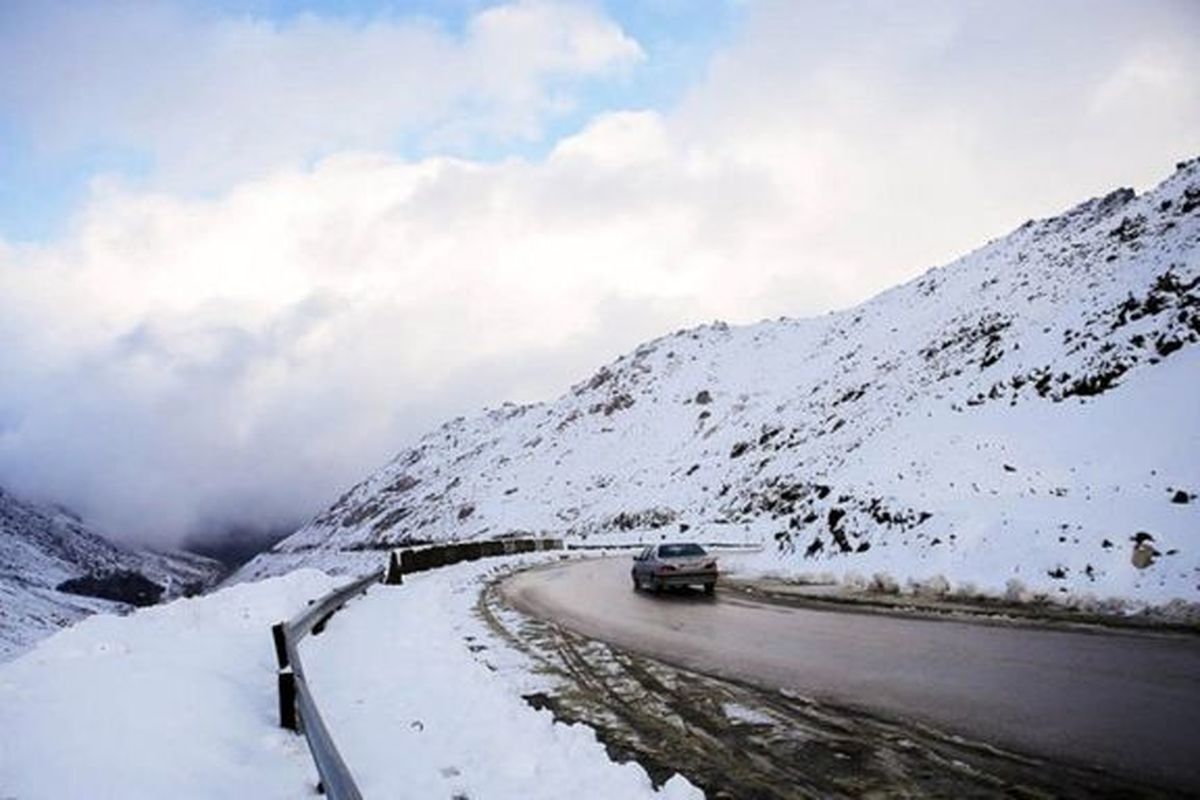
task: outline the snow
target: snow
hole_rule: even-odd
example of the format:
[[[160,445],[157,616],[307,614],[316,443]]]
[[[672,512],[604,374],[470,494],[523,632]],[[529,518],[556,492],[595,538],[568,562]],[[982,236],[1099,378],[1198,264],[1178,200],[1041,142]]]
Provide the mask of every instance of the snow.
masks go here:
[[[909,468],[906,444],[916,440],[938,470],[908,472],[909,492],[949,510],[957,499],[948,474],[958,486],[980,485],[967,504],[946,512],[958,546],[902,550],[880,547],[855,556],[853,570],[868,576],[880,571],[916,582],[952,575],[956,586],[979,585],[1000,593],[1005,578],[1056,590],[1044,571],[1058,566],[1083,575],[1090,565],[1095,579],[1075,581],[1075,593],[1166,600],[1176,595],[1198,600],[1196,560],[1164,556],[1154,569],[1140,570],[1131,565],[1131,532],[1153,530],[1159,551],[1195,551],[1196,506],[1171,503],[1161,476],[1194,476],[1197,463],[1196,438],[1170,436],[1164,432],[1196,430],[1195,398],[1171,390],[1200,374],[1200,351],[1193,349],[1151,371],[1134,376],[1120,393],[1078,406],[1043,404],[982,408],[971,418],[956,416],[933,427],[912,416],[876,438],[869,456],[852,460],[842,472],[848,482],[866,485]],[[795,570],[780,569],[779,559],[771,554],[746,562],[742,570],[795,574]],[[1058,496],[1054,488],[1082,486],[1083,497]],[[1140,419],[1146,408],[1154,408],[1153,419]],[[1005,463],[1023,465],[1014,472],[1004,471]],[[1095,448],[1096,438],[1103,436],[1105,447]]]
[[[300,570],[283,577],[229,587],[203,597],[179,600],[124,616],[96,615],[40,643],[32,652],[0,667],[0,797],[37,798],[290,798],[314,796],[315,772],[303,738],[278,728],[274,654],[269,625],[293,615],[342,581],[315,570]],[[325,721],[367,797],[448,797],[459,791],[473,798],[645,797],[690,798],[702,796],[682,778],[673,779],[656,794],[640,766],[612,764],[589,728],[554,723],[549,714],[531,709],[520,697],[521,686],[536,684],[517,655],[490,639],[484,624],[469,615],[482,577],[499,565],[482,561],[410,577],[402,587],[377,586],[332,619],[325,632],[300,644],[306,672]],[[465,634],[487,642],[494,672],[471,650]]]
[[[302,740],[278,728],[274,654],[269,625],[294,614],[338,583],[322,573],[307,569],[287,576],[140,610],[127,616],[95,615],[41,642],[32,652],[0,667],[0,795],[29,800],[72,797],[150,798],[179,796],[293,798],[309,794],[315,772]]]
[[[381,548],[413,540],[472,539],[527,531],[586,544],[686,539],[766,545],[758,568],[784,575],[827,574],[841,580],[885,571],[901,583],[944,577],[950,585],[1001,594],[1012,580],[1048,596],[1113,596],[1148,605],[1200,599],[1200,416],[1194,412],[1200,374],[1200,163],[1197,158],[1142,197],[1122,190],[1034,223],[854,308],[814,319],[769,321],[740,328],[719,323],[664,336],[609,364],[553,402],[495,409],[473,419],[456,418],[403,451],[291,537],[244,567],[237,579],[276,574],[301,565],[356,571],[355,548]],[[1133,536],[1148,531],[1160,556],[1145,570],[1132,564]]]
[[[589,727],[556,723],[549,711],[532,709],[520,695],[547,688],[522,656],[505,646],[473,612],[484,579],[511,564],[513,559],[490,559],[407,576],[403,586],[376,586],[347,613],[335,616],[321,636],[304,641],[301,654],[308,677],[326,720],[365,797],[386,797],[557,798],[703,797],[701,793],[677,775],[656,794],[645,771],[635,763],[613,764]]]

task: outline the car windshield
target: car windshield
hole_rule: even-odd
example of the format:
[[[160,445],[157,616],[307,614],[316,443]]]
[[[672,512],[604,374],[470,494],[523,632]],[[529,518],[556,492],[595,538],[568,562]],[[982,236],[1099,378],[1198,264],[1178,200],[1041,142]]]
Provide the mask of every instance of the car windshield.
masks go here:
[[[670,545],[661,545],[659,548],[659,557],[664,558],[693,557],[704,556],[706,553],[698,544],[672,544]]]

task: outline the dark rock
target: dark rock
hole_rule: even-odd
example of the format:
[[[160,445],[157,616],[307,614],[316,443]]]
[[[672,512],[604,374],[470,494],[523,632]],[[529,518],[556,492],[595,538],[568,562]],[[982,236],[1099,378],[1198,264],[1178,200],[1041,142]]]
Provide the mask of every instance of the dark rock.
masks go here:
[[[402,474],[382,490],[386,493],[393,493],[397,494],[407,492],[419,484],[420,480],[408,474]]]
[[[838,527],[846,512],[842,509],[838,508],[834,508],[829,511],[827,520],[829,528],[832,530]]]
[[[67,580],[55,587],[58,591],[125,603],[136,606],[149,606],[158,603],[164,591],[164,587],[133,571],[117,571],[109,573],[95,574]]]
[[[399,507],[389,512],[377,521],[371,528],[377,532],[382,532],[390,529],[410,515],[412,510],[408,507]]]

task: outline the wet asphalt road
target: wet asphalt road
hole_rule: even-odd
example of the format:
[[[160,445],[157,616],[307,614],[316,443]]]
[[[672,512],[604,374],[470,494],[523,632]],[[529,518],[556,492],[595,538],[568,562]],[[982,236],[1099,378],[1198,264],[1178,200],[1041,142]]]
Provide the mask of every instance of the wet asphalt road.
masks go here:
[[[735,592],[718,593],[715,599],[693,592],[656,596],[631,590],[628,557],[569,561],[515,575],[502,586],[508,601],[529,614],[556,622],[579,633],[689,668],[770,688],[788,689],[820,699],[919,721],[951,733],[1044,758],[1097,767],[1190,794],[1200,792],[1200,639],[1190,636],[1057,630],[786,607],[757,601]]]

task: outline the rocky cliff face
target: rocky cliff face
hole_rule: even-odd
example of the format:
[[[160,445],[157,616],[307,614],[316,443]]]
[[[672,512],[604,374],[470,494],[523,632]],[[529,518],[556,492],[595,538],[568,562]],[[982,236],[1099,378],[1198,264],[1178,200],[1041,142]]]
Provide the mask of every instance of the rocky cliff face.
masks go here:
[[[851,309],[812,319],[774,321],[739,327],[717,323],[655,339],[603,368],[552,403],[502,407],[471,419],[457,418],[419,440],[292,536],[244,567],[239,578],[273,574],[306,564],[353,571],[379,562],[362,554],[405,542],[540,533],[593,542],[666,536],[766,543],[781,571],[947,578],[1001,591],[1011,579],[1044,591],[1111,594],[1153,601],[1200,597],[1200,405],[1200,159],[1179,165],[1172,177],[1142,197],[1121,189],[1050,219],[1034,221],[956,261]],[[1149,564],[1136,565],[1136,546],[1154,550]]]
[[[221,564],[189,553],[161,553],[129,549],[110,542],[70,512],[24,501],[0,489],[0,661],[22,652],[39,639],[88,615],[100,611],[117,611],[204,590],[220,577]]]

